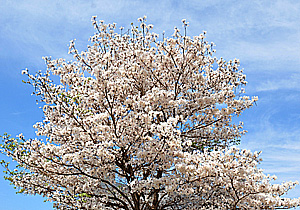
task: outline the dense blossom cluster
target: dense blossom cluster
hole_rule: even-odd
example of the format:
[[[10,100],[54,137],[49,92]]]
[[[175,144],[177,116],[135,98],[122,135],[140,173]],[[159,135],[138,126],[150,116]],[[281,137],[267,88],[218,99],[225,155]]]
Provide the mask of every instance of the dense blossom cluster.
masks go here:
[[[136,210],[191,209],[272,209],[278,207],[288,208],[299,205],[299,200],[280,197],[297,183],[269,184],[274,177],[266,176],[257,166],[259,162],[258,154],[232,147],[246,131],[242,130],[242,123],[234,124],[231,119],[253,105],[258,98],[245,96],[242,86],[246,85],[245,76],[239,68],[239,59],[227,61],[213,57],[215,44],[205,41],[205,32],[192,38],[186,35],[187,21],[183,20],[183,35],[177,27],[172,37],[159,39],[159,35],[151,31],[153,24],[146,25],[146,18],[139,18],[140,27],[133,26],[126,32],[122,26],[119,34],[115,24],[106,24],[93,17],[92,21],[96,32],[90,39],[92,44],[83,52],[78,52],[72,40],[68,52],[74,56],[75,61],[46,58],[47,71],[32,75],[27,71],[22,72],[29,77],[28,83],[33,86],[43,105],[44,120],[35,125],[37,135],[46,139],[26,139],[20,134],[16,139],[5,135],[1,151],[20,163],[15,170],[10,170],[7,163],[1,162],[7,169],[7,177],[22,193],[43,195],[59,209],[113,209]],[[59,76],[60,84],[56,84],[50,78]]]

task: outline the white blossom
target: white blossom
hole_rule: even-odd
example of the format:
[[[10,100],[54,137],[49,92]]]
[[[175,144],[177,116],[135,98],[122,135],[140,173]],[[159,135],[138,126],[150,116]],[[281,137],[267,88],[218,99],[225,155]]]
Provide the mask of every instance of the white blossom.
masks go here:
[[[243,122],[235,124],[232,120],[254,104],[259,98],[245,95],[246,78],[239,66],[238,58],[227,62],[222,58],[218,59],[212,56],[214,44],[205,40],[205,32],[192,38],[182,34],[176,26],[172,38],[161,37],[150,31],[154,26],[146,23],[146,17],[139,18],[141,28],[133,26],[131,32],[119,34],[115,30],[117,24],[107,24],[93,16],[92,23],[97,32],[90,37],[91,45],[83,52],[77,52],[74,39],[70,42],[69,53],[73,55],[75,61],[45,57],[47,70],[34,75],[21,71],[28,76],[28,83],[34,87],[34,94],[39,97],[44,115],[43,121],[35,124],[36,134],[43,139],[26,139],[22,134],[15,138],[5,135],[1,151],[15,160],[19,165],[16,171],[2,161],[7,173],[7,179],[25,194],[41,194],[53,203],[53,207],[59,209],[123,209],[127,210],[174,209],[262,209],[289,208],[299,206],[299,199],[281,198],[287,191],[295,186],[298,182],[286,182],[282,184],[271,184],[275,177],[263,174],[263,170],[257,167],[260,162],[259,153],[233,147],[247,131],[243,130]],[[54,82],[52,75],[59,78],[59,85]],[[183,19],[185,30],[188,23]]]

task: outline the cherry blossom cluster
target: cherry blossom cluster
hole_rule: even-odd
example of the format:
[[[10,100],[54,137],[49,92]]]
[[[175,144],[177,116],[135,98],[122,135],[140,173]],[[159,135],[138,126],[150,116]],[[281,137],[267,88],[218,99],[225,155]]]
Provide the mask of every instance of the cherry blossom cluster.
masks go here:
[[[117,29],[116,24],[106,24],[92,16],[92,23],[96,32],[90,39],[91,43],[85,51],[80,52],[76,49],[74,40],[70,42],[69,53],[73,55],[74,60],[44,58],[47,66],[46,72],[38,71],[34,76],[26,70],[21,72],[29,77],[27,83],[33,86],[44,114],[44,120],[35,124],[36,134],[42,138],[26,139],[21,135],[14,139],[7,135],[3,136],[2,152],[17,161],[19,165],[13,170],[3,161],[8,180],[18,188],[21,193],[42,195],[58,209],[122,209],[126,210],[191,209],[267,209],[295,207],[299,205],[299,199],[280,198],[297,183],[288,182],[281,185],[271,184],[274,177],[266,176],[257,166],[260,161],[257,153],[237,149],[233,147],[246,132],[243,128],[243,123],[236,124],[231,120],[256,103],[257,97],[248,97],[242,87],[246,85],[246,78],[239,66],[239,59],[227,61],[214,57],[214,44],[205,40],[206,32],[194,37],[187,36],[188,21],[182,19],[183,33],[176,27],[172,38],[161,37],[152,31],[154,25],[146,24],[146,17],[138,18],[139,26],[132,25],[126,32],[123,27]]]

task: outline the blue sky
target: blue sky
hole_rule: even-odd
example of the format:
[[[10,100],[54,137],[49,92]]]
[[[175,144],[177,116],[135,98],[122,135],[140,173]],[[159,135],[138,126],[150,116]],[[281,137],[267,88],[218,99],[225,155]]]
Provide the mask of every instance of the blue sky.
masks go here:
[[[158,33],[165,31],[167,35],[171,36],[174,26],[181,27],[181,19],[186,18],[190,23],[188,35],[197,35],[203,31],[207,31],[207,40],[216,43],[217,56],[227,59],[239,58],[247,76],[248,84],[245,91],[250,95],[256,95],[260,97],[256,106],[246,111],[238,120],[245,121],[245,128],[250,132],[242,138],[241,147],[253,150],[262,150],[262,156],[264,160],[261,167],[266,169],[265,173],[276,174],[279,181],[300,180],[300,26],[300,0],[253,0],[249,1],[219,0],[159,0],[101,0],[95,1],[80,0],[74,1],[64,0],[33,0],[29,1],[17,0],[0,0],[0,11],[0,134],[7,132],[13,135],[24,133],[26,137],[34,137],[33,123],[42,120],[42,112],[35,103],[36,98],[31,96],[32,88],[22,83],[21,69],[27,68],[33,72],[40,69],[46,69],[42,57],[50,55],[54,58],[64,57],[69,58],[67,53],[69,40],[76,38],[76,44],[81,51],[88,43],[88,37],[94,33],[90,20],[92,15],[96,15],[107,22],[116,22],[120,26],[128,27],[131,22],[144,15],[148,16],[148,22],[154,24],[154,31]],[[32,210],[39,209],[43,210],[52,209],[52,204],[43,202],[43,198],[30,196],[16,195],[12,186],[0,178],[0,210]],[[300,185],[288,195],[292,197],[300,197]],[[4,176],[1,169],[0,177]]]

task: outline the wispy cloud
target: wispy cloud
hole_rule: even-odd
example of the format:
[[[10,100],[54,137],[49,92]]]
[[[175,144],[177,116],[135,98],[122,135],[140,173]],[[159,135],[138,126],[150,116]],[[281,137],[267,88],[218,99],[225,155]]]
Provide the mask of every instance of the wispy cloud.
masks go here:
[[[287,107],[281,105],[286,102],[285,100],[281,101],[281,104],[276,104],[276,102],[263,99],[261,112],[252,117],[245,120],[246,126],[250,132],[243,138],[241,147],[250,149],[253,151],[262,151],[261,156],[263,160],[261,167],[265,169],[265,173],[275,174],[280,178],[279,181],[285,180],[294,180],[299,179],[300,169],[300,130],[298,125],[300,121],[300,118],[293,114],[293,110],[285,112],[281,109],[286,109]]]
[[[251,64],[251,71],[261,72],[266,70],[277,71],[282,71],[283,67],[285,72],[295,71],[299,71],[300,61],[300,27],[299,23],[300,19],[300,2],[282,0],[270,1],[260,1],[256,0],[252,1],[211,1],[203,4],[195,1],[185,1],[186,6],[189,6],[191,19],[191,23],[197,23],[195,30],[201,28],[208,31],[208,37],[216,43],[218,55],[222,56],[228,59],[236,57],[240,58],[242,62],[246,62]]]
[[[280,78],[272,80],[262,81],[261,84],[256,87],[256,91],[268,91],[283,90],[292,89],[295,91],[299,91],[300,89],[300,70],[299,68],[299,73],[295,73],[293,74],[288,76],[288,78],[283,78],[287,76],[283,74],[282,78]]]

